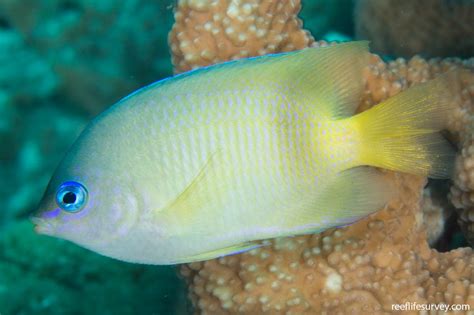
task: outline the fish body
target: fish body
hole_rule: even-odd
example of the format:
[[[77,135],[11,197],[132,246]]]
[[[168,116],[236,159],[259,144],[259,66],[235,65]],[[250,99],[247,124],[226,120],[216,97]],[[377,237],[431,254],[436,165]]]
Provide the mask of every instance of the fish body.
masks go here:
[[[437,132],[444,127],[444,116],[449,107],[447,80],[442,78],[422,86],[413,88],[361,114],[354,115],[364,89],[362,71],[369,58],[367,42],[355,42],[326,48],[312,48],[296,52],[235,61],[197,70],[152,84],[125,98],[100,115],[89,124],[56,170],[35,218],[38,232],[64,238],[102,254],[126,261],[153,264],[170,264],[209,259],[258,247],[259,240],[315,232],[353,222],[382,207],[390,197],[390,186],[372,166],[436,177],[448,177],[454,152]]]

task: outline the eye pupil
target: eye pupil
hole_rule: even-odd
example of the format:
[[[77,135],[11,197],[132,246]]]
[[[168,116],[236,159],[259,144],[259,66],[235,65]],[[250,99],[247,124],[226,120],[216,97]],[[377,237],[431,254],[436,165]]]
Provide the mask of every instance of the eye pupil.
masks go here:
[[[67,212],[75,212],[79,211],[84,208],[87,202],[88,198],[88,194],[86,188],[80,183],[72,181],[68,181],[63,183],[58,189],[56,193],[56,202],[59,207],[63,210]]]
[[[64,195],[63,200],[63,202],[66,204],[74,204],[76,201],[76,194],[72,192],[68,192]]]

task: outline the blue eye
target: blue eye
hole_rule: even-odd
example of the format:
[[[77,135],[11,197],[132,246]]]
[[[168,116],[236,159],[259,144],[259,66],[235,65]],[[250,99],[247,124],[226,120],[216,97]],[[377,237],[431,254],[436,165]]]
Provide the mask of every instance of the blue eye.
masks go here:
[[[69,212],[76,212],[82,209],[85,205],[87,201],[88,194],[86,188],[81,184],[77,182],[70,181],[62,184],[59,188],[56,194],[56,201],[59,207],[63,210]]]

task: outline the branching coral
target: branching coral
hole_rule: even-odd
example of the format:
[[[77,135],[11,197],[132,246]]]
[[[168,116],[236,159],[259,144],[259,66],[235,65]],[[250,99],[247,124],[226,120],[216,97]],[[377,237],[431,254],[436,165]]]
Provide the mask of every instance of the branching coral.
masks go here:
[[[428,246],[426,230],[421,209],[422,190],[426,180],[413,176],[386,172],[398,188],[398,197],[382,210],[348,227],[329,230],[319,234],[272,240],[264,247],[242,254],[183,266],[181,271],[189,283],[191,297],[197,310],[204,314],[262,313],[279,314],[304,314],[325,313],[336,314],[359,313],[391,313],[393,303],[467,303],[474,309],[474,257],[471,249],[459,249],[446,253],[439,253]],[[253,50],[248,49],[250,42],[243,45],[218,45],[231,42],[225,32],[212,33],[213,28],[199,28],[218,14],[221,20],[228,18],[231,27],[240,28],[241,20],[229,15],[230,2],[192,1],[181,1],[177,9],[176,22],[170,37],[177,72],[223,60],[265,53],[259,50],[269,41],[266,37],[252,39]],[[415,84],[426,81],[451,69],[474,69],[472,60],[462,61],[457,59],[429,61],[415,57],[408,61],[400,59],[387,64],[374,54],[364,74],[366,81],[366,92],[360,106],[361,111]],[[471,120],[470,111],[473,107],[474,75],[468,71],[462,73],[453,85],[459,88],[456,93],[457,110],[450,115],[450,128],[455,138],[465,149],[465,156],[472,155],[474,151],[462,141],[468,133],[464,123]],[[458,166],[457,178],[468,178],[464,169]],[[291,1],[295,4],[289,12],[296,17],[299,1]],[[287,46],[273,48],[271,52],[288,50]],[[327,45],[309,40],[304,45]],[[275,14],[259,16],[271,21]],[[205,59],[200,54],[204,51],[213,58]],[[266,1],[261,1],[262,10],[267,10]],[[467,162],[468,170],[474,169],[473,163]],[[243,28],[244,35],[248,35],[248,28]]]
[[[355,12],[356,35],[360,38],[371,40],[374,51],[381,53],[408,57],[418,53],[425,56],[438,57],[456,56],[471,57],[474,53],[474,6],[472,1],[426,0],[411,1],[389,0],[358,0]]]
[[[474,178],[473,166],[474,156],[474,146],[472,137],[465,142],[461,153],[456,162],[456,166],[459,176],[456,177],[455,184],[451,190],[451,198],[455,206],[460,209],[459,222],[464,234],[468,237],[468,241],[472,244],[474,243],[474,184],[473,186]]]
[[[239,1],[211,0],[184,0],[178,2],[175,17],[176,22],[169,36],[170,45],[173,56],[173,62],[176,72],[186,71],[196,67],[204,66],[224,61],[246,57],[299,49],[306,47],[314,41],[310,33],[302,29],[302,22],[297,17],[300,7],[300,1],[243,0]]]
[[[393,95],[401,87],[406,87],[418,82],[423,82],[432,78],[436,75],[454,69],[468,69],[460,73],[460,89],[455,100],[458,105],[451,115],[449,128],[455,141],[460,149],[460,154],[457,159],[454,180],[454,184],[451,188],[450,199],[453,205],[458,209],[459,217],[458,221],[465,235],[470,243],[474,245],[474,184],[474,163],[474,148],[472,143],[474,114],[474,57],[463,61],[454,58],[441,60],[437,59],[425,60],[419,57],[414,57],[409,62],[399,59],[386,65],[380,64],[372,69],[384,69],[385,74],[381,76],[382,80],[374,80],[369,77],[369,95],[373,95],[368,103],[377,103],[385,97]],[[384,95],[377,95],[378,91],[382,91]]]

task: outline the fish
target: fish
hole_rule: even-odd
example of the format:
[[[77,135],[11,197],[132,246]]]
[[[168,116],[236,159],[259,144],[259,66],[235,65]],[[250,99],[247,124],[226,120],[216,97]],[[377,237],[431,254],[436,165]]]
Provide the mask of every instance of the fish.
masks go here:
[[[446,129],[448,113],[453,109],[451,78],[449,73],[409,88],[363,112],[357,113],[366,85],[363,74],[370,58],[368,42],[356,41],[329,46],[231,61],[195,70],[159,81],[136,91],[107,109],[88,124],[58,166],[32,219],[38,233],[67,240],[103,255],[128,262],[158,265],[175,264],[206,260],[247,251],[266,245],[264,240],[314,233],[355,222],[384,207],[396,192],[381,169],[435,178],[451,178],[455,150],[439,131]]]

